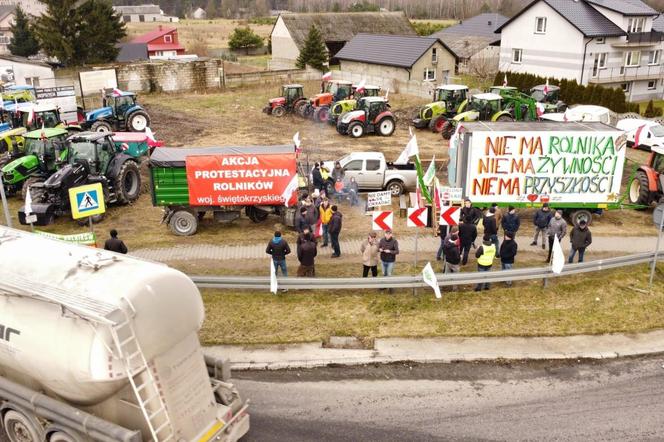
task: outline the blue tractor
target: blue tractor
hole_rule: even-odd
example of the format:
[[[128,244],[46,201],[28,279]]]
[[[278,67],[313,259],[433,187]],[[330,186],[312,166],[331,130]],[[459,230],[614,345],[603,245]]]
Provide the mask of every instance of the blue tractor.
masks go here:
[[[103,99],[103,107],[86,113],[85,120],[81,125],[83,129],[98,132],[115,132],[119,131],[132,132],[144,132],[150,125],[150,118],[145,109],[136,103],[136,96],[134,93],[121,91],[115,89],[110,92],[105,92]]]

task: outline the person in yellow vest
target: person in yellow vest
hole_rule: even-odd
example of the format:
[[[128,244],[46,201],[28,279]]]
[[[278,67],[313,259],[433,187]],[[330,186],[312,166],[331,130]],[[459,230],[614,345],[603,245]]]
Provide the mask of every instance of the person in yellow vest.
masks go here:
[[[490,271],[497,252],[495,244],[491,240],[491,238],[485,235],[483,238],[483,244],[477,249],[476,254],[478,268],[478,272],[488,272]],[[476,291],[489,290],[491,284],[487,283],[478,283],[474,290]]]
[[[328,229],[330,220],[332,216],[332,208],[329,201],[327,197],[324,197],[319,208],[320,215],[320,219],[322,226],[322,232],[323,242],[322,247],[327,247],[329,238],[329,231]]]

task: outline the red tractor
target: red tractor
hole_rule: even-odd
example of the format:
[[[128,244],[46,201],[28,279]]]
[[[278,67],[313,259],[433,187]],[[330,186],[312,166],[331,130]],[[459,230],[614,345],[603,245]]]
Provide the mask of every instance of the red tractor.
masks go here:
[[[281,96],[276,98],[269,99],[267,106],[263,108],[263,112],[277,117],[281,117],[288,113],[299,113],[299,109],[307,104],[307,100],[304,96],[303,91],[303,86],[299,84],[291,84],[287,85],[283,85],[281,91]]]
[[[664,196],[664,148],[654,146],[649,157],[647,163],[639,166],[629,184],[628,195],[630,203],[645,206],[649,206],[653,203],[659,203]]]
[[[336,80],[331,80],[323,83],[321,93],[316,95],[304,106],[302,106],[298,112],[302,117],[311,118],[319,122],[327,122],[332,103],[339,101],[348,99],[352,93],[352,84],[350,81]]]
[[[349,135],[354,138],[362,137],[366,133],[377,133],[383,136],[391,136],[395,130],[396,124],[396,119],[394,115],[390,110],[390,106],[386,98],[373,96],[374,97],[364,97],[358,100],[356,110],[345,113],[339,120],[337,124],[337,130],[340,134]]]

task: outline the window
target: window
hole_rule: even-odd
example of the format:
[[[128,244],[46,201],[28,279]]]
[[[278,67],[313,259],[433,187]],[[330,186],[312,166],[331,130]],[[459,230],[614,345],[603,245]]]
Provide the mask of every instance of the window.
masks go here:
[[[139,22],[144,22],[145,20],[145,16],[143,15],[139,15]]]
[[[437,48],[432,48],[432,63],[437,63]]]
[[[608,57],[608,53],[601,53],[597,55],[599,55],[598,62],[598,68],[601,69],[606,69],[607,59]]]
[[[376,171],[380,170],[380,166],[381,164],[380,160],[366,160],[366,170],[369,171]]]
[[[626,93],[630,92],[631,87],[631,83],[623,83],[619,86],[621,86],[622,91]]]
[[[596,39],[596,44],[604,44],[605,42],[605,37],[600,37]]]
[[[172,43],[173,39],[172,41],[172,36],[170,35],[165,35],[164,38],[164,42],[167,43]]]
[[[628,23],[628,32],[632,33],[643,32],[645,25],[645,18],[641,17],[632,17],[634,18],[629,18]]]
[[[25,79],[25,83],[28,85],[35,87],[39,87],[40,83],[39,81],[39,77],[26,77]]]
[[[513,49],[513,53],[512,62],[515,63],[521,63],[522,61],[522,49]]]
[[[647,89],[649,90],[653,90],[657,89],[657,80],[650,80],[649,82],[648,80]]]
[[[0,33],[0,44],[9,44],[10,42],[10,37],[6,35],[3,34],[5,33]]]
[[[123,15],[123,20],[125,23],[133,21],[131,20],[131,15],[125,15],[124,17]]]
[[[425,68],[424,71],[424,81],[435,81],[436,77],[436,74],[435,69],[431,68]]]
[[[649,56],[648,63],[650,65],[657,65],[660,63],[661,55],[661,50],[654,50],[649,52]]]
[[[538,34],[542,34],[546,33],[546,17],[537,17],[536,20],[536,26],[535,33]]]
[[[363,160],[354,160],[352,161],[351,161],[343,167],[345,171],[361,171],[362,169]]]
[[[641,55],[640,51],[630,51],[626,53],[625,58],[625,66],[628,67],[635,67],[640,65],[640,55]]]

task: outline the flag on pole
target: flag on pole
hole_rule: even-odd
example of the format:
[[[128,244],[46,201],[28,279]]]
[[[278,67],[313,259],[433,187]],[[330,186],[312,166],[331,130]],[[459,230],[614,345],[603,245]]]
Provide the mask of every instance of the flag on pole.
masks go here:
[[[503,83],[503,87],[507,87],[508,85],[507,77],[505,73]]]
[[[113,96],[118,97],[123,95],[123,92],[117,88],[113,88],[112,93]]]
[[[291,180],[285,189],[281,196],[284,200],[284,206],[289,207],[291,201],[293,196],[298,188],[298,178],[297,174],[294,174]]]
[[[547,77],[546,82],[543,91],[546,96],[549,92],[549,81]]]
[[[301,141],[299,137],[299,132],[296,132],[294,136],[293,137],[293,143],[294,141],[296,155],[298,155],[301,153],[301,149],[300,147]]]
[[[635,149],[639,147],[641,134],[646,125],[642,125],[638,127],[635,133],[634,140],[633,148]]]
[[[437,210],[440,210],[443,204],[442,203],[442,196],[440,190],[440,183],[437,177],[436,177],[434,181],[434,202]]]
[[[430,187],[434,181],[435,177],[436,179],[435,172],[435,154],[430,164],[424,175],[423,180],[424,184],[428,187]]]
[[[328,81],[332,79],[332,73],[329,71],[322,75],[322,80],[324,81]]]
[[[32,212],[32,201],[30,189],[28,186],[25,198],[24,208],[25,216],[29,216]]]
[[[554,241],[552,253],[552,271],[557,274],[561,273],[563,269],[565,260],[564,254],[557,235],[554,237]]]
[[[387,102],[389,95],[390,89],[388,88],[386,92],[385,99]]]
[[[319,218],[316,224],[316,225],[314,233],[315,238],[319,238],[323,236],[323,224],[321,219]]]
[[[34,106],[31,106],[29,110],[27,120],[27,124],[30,125],[34,122],[35,116],[35,111]]]
[[[421,190],[420,185],[418,180],[416,183],[416,195],[415,208],[421,208],[422,193]]]
[[[154,142],[156,142],[155,136],[153,132],[150,127],[146,127],[145,130],[145,134],[148,139]]]
[[[419,150],[416,137],[413,133],[410,139],[405,148],[395,162],[395,164],[404,164],[408,163],[409,158],[416,155],[419,155]]]
[[[274,294],[276,294],[278,289],[278,283],[276,275],[276,271],[274,262],[272,258],[271,257],[269,261],[270,263],[270,291]]]
[[[437,300],[442,298],[436,275],[429,261],[422,271],[423,281],[433,289]]]
[[[363,92],[365,89],[365,85],[366,83],[364,79],[362,79],[359,84],[358,84],[356,88],[356,92],[359,93]]]
[[[543,103],[536,102],[536,110],[537,118],[541,118],[541,117],[545,112],[545,107]]]

